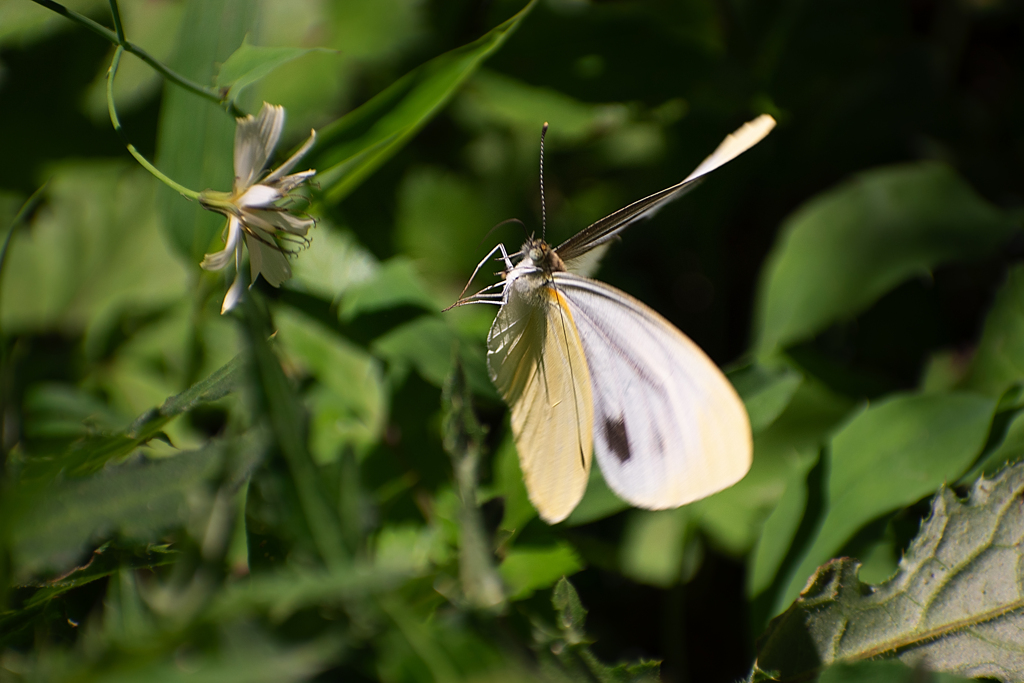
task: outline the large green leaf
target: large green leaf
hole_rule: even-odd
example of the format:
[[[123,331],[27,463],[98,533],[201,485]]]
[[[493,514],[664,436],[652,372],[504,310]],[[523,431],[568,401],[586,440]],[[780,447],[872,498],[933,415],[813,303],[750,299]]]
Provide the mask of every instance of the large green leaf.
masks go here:
[[[914,666],[971,677],[989,677],[1007,681],[1024,680],[1024,653],[1019,635],[1024,627],[1024,582],[1021,540],[1024,536],[1024,509],[1019,502],[1024,488],[1024,465],[1015,465],[993,479],[976,481],[968,499],[961,501],[951,489],[943,487],[933,500],[931,514],[904,556],[894,577],[879,585],[869,587],[858,580],[859,563],[851,558],[834,559],[820,568],[792,606],[773,621],[759,643],[752,680],[807,681],[829,664],[893,657]]]
[[[323,475],[309,453],[306,440],[304,410],[282,368],[281,363],[267,339],[267,327],[261,302],[254,295],[243,298],[244,310],[243,320],[251,354],[259,403],[258,408],[267,421],[276,443],[287,465],[304,520],[320,558],[329,568],[334,569],[344,563],[348,554],[338,509],[332,505]]]
[[[471,272],[481,257],[479,245],[480,236],[484,229],[496,224],[509,214],[503,212],[501,197],[484,191],[480,184],[460,175],[432,167],[411,168],[405,175],[398,192],[395,237],[396,244],[407,254],[414,255],[421,271],[426,275],[436,277],[441,276],[461,279]]]
[[[366,564],[353,564],[329,571],[302,569],[291,567],[260,574],[245,582],[226,587],[209,606],[209,617],[219,620],[251,614],[267,614],[278,620],[286,618],[298,610],[315,606],[361,600],[372,595],[390,591],[418,573],[413,567],[382,567]]]
[[[811,200],[785,221],[780,238],[768,258],[760,281],[755,329],[757,350],[762,355],[810,338],[832,324],[854,316],[903,281],[916,275],[926,275],[935,267],[951,261],[974,259],[991,252],[1008,238],[1015,225],[1009,217],[980,198],[950,167],[935,163],[920,163],[871,170]]]
[[[37,491],[31,496],[24,490],[13,493],[7,509],[15,508],[8,521],[12,523],[10,541],[12,558],[20,576],[27,577],[44,571],[65,569],[76,561],[90,544],[116,536],[131,541],[154,542],[163,531],[186,524],[209,503],[211,481],[230,463],[228,478],[236,481],[262,456],[263,446],[258,432],[236,442],[215,442],[202,449],[154,462],[144,462],[105,470],[92,477],[69,481]]]
[[[351,447],[361,454],[378,441],[383,431],[387,406],[381,364],[362,348],[354,345],[310,318],[283,307],[275,317],[280,343],[289,360],[315,378],[316,382],[305,394],[312,414],[310,425],[310,450],[318,465],[336,461],[344,447]]]
[[[441,110],[461,84],[475,71],[484,60],[498,49],[534,5],[536,0],[532,0],[524,9],[474,42],[446,53],[415,69],[361,107],[320,131],[318,147],[314,152],[313,165],[319,170],[318,179],[329,202],[338,202],[399,149],[432,117]]]
[[[283,286],[289,289],[303,291],[332,302],[336,301],[350,290],[369,280],[375,280],[380,265],[376,258],[349,233],[334,228],[325,221],[321,221],[312,235],[314,245],[292,264],[294,277]],[[373,290],[364,292],[372,297]]]
[[[862,661],[854,663],[838,663],[823,671],[818,683],[920,683],[923,679],[931,683],[967,683],[970,679],[950,674],[931,671],[926,667],[911,667],[894,660],[881,660],[877,661]]]
[[[141,415],[123,432],[91,435],[74,442],[66,451],[53,454],[34,456],[27,460],[21,473],[21,480],[48,479],[62,472],[66,476],[76,477],[93,473],[109,462],[126,456],[152,439],[160,436],[162,428],[174,418],[202,404],[221,399],[238,388],[243,360],[237,357],[207,377],[180,394],[167,399],[164,404]]]
[[[166,84],[164,90],[157,144],[157,167],[177,182],[196,191],[205,189],[230,190],[233,182],[233,148],[235,121],[224,109],[173,84]],[[242,43],[245,34],[253,30],[257,5],[243,0],[189,0],[180,26],[178,42],[169,66],[199,84],[212,84],[219,63],[223,63]],[[183,258],[198,265],[224,223],[223,217],[204,210],[198,203],[187,201],[169,188],[161,185],[158,196],[158,205],[168,239]]]
[[[747,475],[737,484],[709,497],[691,504],[697,522],[715,546],[737,556],[747,553],[757,542],[763,525],[787,492],[799,490],[794,484],[795,470],[805,471],[817,461],[817,454],[833,428],[853,407],[849,400],[830,391],[818,382],[806,378],[793,393],[785,410],[773,423],[754,437],[753,463]],[[779,538],[785,544],[777,549],[784,551],[791,539]]]
[[[983,335],[979,343],[964,387],[997,397],[1012,384],[1024,382],[1024,266],[1018,265],[1010,270],[1006,282],[1000,290],[986,319]]]
[[[168,252],[158,232],[158,219],[153,209],[154,180],[140,169],[132,169],[121,162],[75,162],[54,167],[48,185],[40,192],[45,201],[26,227],[18,227],[11,236],[3,273],[0,326],[5,332],[79,331],[100,325],[122,311],[141,312],[163,307],[181,298],[186,291],[187,273]]]
[[[981,395],[961,392],[945,394],[915,394],[897,395],[869,407],[849,421],[833,438],[826,462],[828,477],[824,515],[813,541],[788,579],[788,586],[776,604],[778,610],[793,601],[816,568],[840,550],[863,525],[885,514],[914,503],[944,483],[953,481],[969,467],[983,449],[997,401]]]
[[[528,597],[538,590],[552,586],[563,577],[574,574],[583,569],[583,562],[571,545],[563,541],[548,546],[517,546],[508,551],[498,569],[500,575],[508,591],[509,600],[519,600]]]
[[[399,326],[374,341],[371,348],[378,355],[391,363],[398,372],[403,373],[411,366],[427,381],[437,386],[442,386],[452,367],[452,351],[457,348],[471,388],[476,394],[497,400],[496,392],[488,377],[483,352],[479,347],[468,342],[449,324],[449,320],[438,316],[423,315],[408,323]]]
[[[807,479],[809,471],[818,462],[819,448],[814,446],[806,446],[798,449],[794,448],[785,477],[781,480],[782,490],[777,503],[765,519],[759,535],[750,556],[747,578],[747,595],[751,597],[759,595],[771,586],[791,547],[805,513],[808,498]]]
[[[349,322],[359,315],[404,306],[413,306],[431,311],[439,311],[442,307],[430,294],[418,273],[415,264],[405,257],[397,256],[381,264],[363,279],[352,284],[344,294],[338,310],[339,318],[344,322]]]
[[[629,513],[621,545],[619,562],[624,575],[635,581],[668,589],[680,581],[687,582],[699,567],[702,553],[700,543],[694,541],[692,510],[687,507],[677,509],[653,511],[635,510]]]
[[[743,401],[749,417],[752,432],[756,434],[772,424],[775,420],[786,408],[803,380],[802,374],[787,367],[770,368],[755,363],[728,373],[729,378]]]
[[[237,100],[241,91],[267,75],[280,66],[315,51],[328,51],[320,48],[268,47],[250,45],[247,35],[241,44],[220,67],[216,79],[216,85],[229,88],[228,98],[232,101]]]
[[[505,428],[505,435],[497,449],[491,466],[493,473],[493,494],[502,497],[503,505],[503,517],[498,528],[511,540],[533,519],[537,516],[537,512],[529,501],[511,429]]]

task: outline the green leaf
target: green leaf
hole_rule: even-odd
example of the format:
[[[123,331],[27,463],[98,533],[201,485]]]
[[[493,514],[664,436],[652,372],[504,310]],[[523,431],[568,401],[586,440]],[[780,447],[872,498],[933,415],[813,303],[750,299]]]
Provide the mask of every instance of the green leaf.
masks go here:
[[[1017,265],[1009,271],[1006,282],[999,291],[986,319],[984,330],[973,359],[968,376],[962,386],[997,398],[1011,385],[1024,382],[1024,265]]]
[[[788,580],[788,586],[776,604],[780,609],[795,599],[814,569],[836,554],[863,525],[883,515],[914,503],[944,483],[956,480],[977,458],[985,442],[996,405],[996,400],[976,394],[960,392],[945,394],[914,394],[896,395],[869,407],[854,417],[833,437],[826,461],[828,476],[824,516],[813,541]]]
[[[93,680],[109,683],[135,683],[143,680],[158,683],[191,683],[197,681],[215,681],[219,683],[294,683],[311,680],[335,662],[344,642],[338,635],[328,633],[305,640],[299,644],[283,643],[250,625],[232,625],[220,628],[214,647],[189,647],[187,642],[173,652],[161,657],[153,657],[152,644],[148,650],[138,647],[144,654],[132,652],[134,656],[108,657],[94,665]],[[85,679],[80,665],[68,672],[66,678]],[[116,642],[120,640],[118,634],[108,638]]]
[[[593,104],[580,101],[554,89],[532,86],[522,81],[495,72],[480,70],[470,81],[455,107],[457,115],[469,128],[479,129],[489,125],[522,130],[534,140],[539,131],[538,122],[549,121],[551,125],[550,139],[556,146],[560,142],[570,144],[579,142],[596,134],[623,126],[630,118],[630,109],[622,104]]]
[[[990,677],[1005,681],[1024,680],[1024,660],[1019,635],[1024,626],[1024,582],[1021,577],[1024,512],[1019,500],[1024,490],[1024,466],[1017,464],[993,479],[976,481],[967,500],[960,500],[951,489],[943,487],[933,499],[931,514],[899,564],[898,574],[880,585],[869,586],[858,581],[859,562],[849,558],[833,560],[819,568],[793,605],[773,621],[759,642],[755,672],[774,672],[773,681],[807,680],[829,664],[892,657],[910,665],[970,677]]]
[[[24,420],[23,433],[30,439],[57,439],[87,436],[97,431],[116,432],[126,423],[123,415],[92,394],[75,387],[62,384],[40,383],[27,388],[23,406]]]
[[[398,368],[399,373],[412,366],[427,382],[442,387],[451,370],[453,346],[457,346],[471,388],[475,394],[497,399],[497,393],[488,377],[483,353],[479,347],[463,340],[444,318],[425,315],[392,330],[374,341],[371,347],[374,353]]]
[[[435,167],[412,168],[406,173],[398,190],[395,240],[398,247],[408,254],[414,255],[425,275],[450,279],[462,279],[472,271],[481,257],[479,243],[482,232],[506,217],[500,197],[484,191],[484,187],[465,176]]]
[[[771,368],[755,363],[729,373],[728,377],[744,402],[750,421],[752,433],[756,434],[770,425],[785,409],[803,380],[803,375],[787,367]]]
[[[442,307],[428,292],[412,261],[400,256],[391,259],[384,263],[368,277],[352,285],[344,294],[338,311],[340,319],[344,322],[350,322],[359,315],[388,309],[406,305],[419,307],[429,311],[439,311]]]
[[[702,558],[702,550],[690,529],[692,525],[692,515],[688,506],[678,509],[657,511],[637,510],[630,513],[620,549],[620,567],[623,575],[637,582],[664,588],[668,588],[691,579]]]
[[[68,481],[42,490],[29,497],[29,492],[22,490],[7,504],[15,509],[10,539],[12,557],[20,576],[27,577],[44,571],[65,569],[76,561],[91,543],[113,537],[146,542],[153,542],[166,530],[186,524],[209,497],[209,483],[224,468],[226,451],[232,451],[233,478],[239,478],[262,456],[263,448],[258,436],[252,435],[236,442],[215,442],[201,449],[158,461],[107,469],[90,478]]]
[[[940,164],[928,162],[871,170],[811,200],[786,220],[780,237],[768,258],[759,285],[756,321],[756,350],[763,356],[814,336],[832,324],[849,318],[869,307],[878,298],[908,278],[925,275],[943,263],[981,258],[1004,243],[1016,226],[1009,217],[979,197],[952,169]]]
[[[562,542],[549,546],[516,546],[507,551],[498,571],[508,590],[509,600],[519,600],[530,596],[536,591],[564,581],[564,577],[577,573],[585,567],[583,561],[570,544]]]
[[[926,680],[930,683],[967,683],[970,679],[945,673],[937,673],[930,670],[928,666],[911,667],[896,661],[865,661],[852,664],[842,663],[831,666],[822,672],[819,683],[921,683]]]
[[[599,662],[587,651],[585,657],[591,670],[602,683],[660,683],[660,668],[661,662],[657,660],[641,660],[636,663],[623,663],[610,667],[604,665]]]
[[[499,528],[507,534],[509,541],[521,532],[524,526],[537,516],[537,512],[530,502],[526,490],[517,452],[511,430],[506,427],[504,437],[495,455],[492,467],[494,474],[494,494],[503,497],[504,511]]]
[[[405,144],[428,120],[441,110],[461,84],[478,68],[481,63],[501,46],[535,4],[536,0],[532,0],[524,9],[474,42],[446,53],[415,69],[358,109],[321,130],[313,165],[319,170],[318,179],[328,201],[338,202]]]
[[[592,466],[590,472],[586,489],[583,498],[564,523],[567,526],[579,526],[608,517],[631,507],[629,503],[625,502],[612,491],[604,479],[599,467]]]
[[[830,432],[847,414],[853,406],[851,401],[830,391],[821,384],[808,378],[799,385],[785,410],[771,425],[755,436],[753,462],[748,474],[735,485],[709,497],[691,504],[696,520],[712,545],[737,557],[746,554],[756,543],[765,521],[782,499],[794,476],[794,469],[807,469],[817,461],[817,454]]]
[[[249,581],[230,585],[220,592],[209,607],[209,618],[223,620],[254,614],[266,614],[275,620],[283,620],[301,609],[328,604],[345,604],[351,601],[359,601],[370,595],[390,592],[411,578],[421,574],[415,567],[390,566],[386,568],[367,564],[351,564],[328,571],[290,567],[253,576]]]
[[[575,589],[567,579],[561,578],[552,592],[552,603],[555,609],[562,640],[550,643],[548,649],[558,657],[560,669],[548,672],[556,675],[555,680],[596,680],[602,683],[657,683],[659,679],[660,662],[642,660],[635,663],[626,662],[613,666],[608,666],[595,657],[586,645],[589,641],[584,630],[586,611],[583,607]],[[538,652],[543,660],[548,656],[549,652]]]
[[[320,557],[329,568],[338,568],[345,560],[347,553],[339,517],[324,488],[325,481],[307,449],[303,409],[282,369],[280,362],[267,340],[265,317],[256,296],[244,296],[243,320],[253,360],[253,368],[261,402],[259,408],[267,418],[275,441],[287,464],[304,519]]]
[[[242,43],[221,66],[216,78],[216,86],[229,88],[228,99],[236,102],[241,91],[269,74],[280,66],[312,52],[333,52],[324,48],[265,47],[261,46],[254,46],[248,42],[249,35],[245,34]]]
[[[377,259],[348,232],[332,228],[321,220],[313,238],[313,246],[292,263],[293,277],[283,285],[288,289],[306,292],[332,302],[338,301],[351,289],[367,281],[374,279],[379,267]],[[357,310],[346,312],[342,319],[349,320],[358,312],[358,300],[349,304],[349,308]],[[374,294],[372,288],[364,292],[364,296]]]
[[[153,209],[154,181],[145,172],[118,162],[78,162],[58,165],[42,193],[46,203],[35,212],[27,229],[21,227],[12,234],[3,271],[0,327],[7,333],[54,330],[79,331],[97,327],[123,311],[145,311],[162,308],[186,296],[187,270],[167,253],[158,231],[159,220]]]
[[[68,591],[108,576],[122,569],[148,569],[173,563],[177,558],[178,552],[170,549],[167,545],[149,545],[134,549],[121,548],[108,543],[94,551],[88,562],[61,576],[39,584],[40,588],[25,604],[26,608],[35,607]]]
[[[322,465],[337,460],[344,446],[353,447],[359,454],[377,443],[383,431],[387,405],[381,363],[361,348],[352,344],[314,320],[283,306],[275,317],[280,344],[289,360],[315,378],[316,384],[307,390],[306,398],[312,414],[310,425],[310,449],[315,461]]]
[[[585,622],[587,611],[582,605],[575,587],[564,577],[557,582],[552,592],[552,603],[558,618],[558,625],[561,630],[568,634],[570,643],[585,642]]]
[[[164,88],[157,142],[156,165],[167,175],[183,185],[197,191],[209,189],[228,191],[233,183],[233,144],[236,124],[234,118],[220,106],[168,82]],[[258,6],[246,0],[188,0],[179,31],[179,38],[168,66],[197,83],[213,83],[217,63],[223,63],[243,41],[245,35],[254,28]],[[158,206],[167,239],[186,261],[198,265],[225,224],[224,217],[205,210],[196,202],[189,202],[161,183],[158,193]]]
[[[60,453],[29,457],[21,474],[22,481],[52,478],[60,471],[66,476],[84,476],[97,471],[109,461],[123,458],[152,439],[160,436],[162,429],[175,417],[205,403],[219,400],[235,390],[239,384],[243,362],[241,357],[237,357],[181,394],[166,399],[164,404],[141,415],[123,432],[88,436],[72,444],[68,450]]]
[[[782,482],[783,488],[777,503],[765,520],[750,556],[746,590],[748,597],[757,596],[770,587],[790,550],[805,513],[808,498],[807,481],[808,473],[818,461],[819,447],[806,447],[794,450],[794,457]]]
[[[1008,464],[1016,463],[1024,458],[1024,410],[1017,410],[1004,416],[1006,422],[1001,441],[970,470],[961,480],[972,481],[980,474],[991,475]]]

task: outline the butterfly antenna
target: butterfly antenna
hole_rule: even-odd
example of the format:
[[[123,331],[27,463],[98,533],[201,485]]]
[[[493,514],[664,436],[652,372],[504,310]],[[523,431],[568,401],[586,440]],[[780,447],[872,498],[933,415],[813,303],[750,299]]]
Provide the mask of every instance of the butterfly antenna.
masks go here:
[[[510,223],[518,223],[524,230],[524,234],[526,231],[526,227],[522,220],[515,218],[510,218],[500,222],[491,228],[479,242],[478,246],[484,242],[496,229]]]
[[[542,239],[546,239],[546,210],[544,190],[544,142],[549,125],[547,121],[543,124],[540,144],[540,193],[542,217]]]

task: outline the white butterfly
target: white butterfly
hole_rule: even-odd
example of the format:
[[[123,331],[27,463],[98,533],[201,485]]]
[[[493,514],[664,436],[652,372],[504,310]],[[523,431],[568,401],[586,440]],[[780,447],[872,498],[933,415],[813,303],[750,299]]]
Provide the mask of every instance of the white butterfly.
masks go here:
[[[491,378],[511,410],[511,424],[529,497],[542,519],[552,524],[566,519],[584,495],[594,451],[608,486],[625,501],[645,509],[674,508],[713,494],[737,482],[749,471],[752,452],[751,432],[745,407],[728,380],[698,346],[652,309],[621,291],[589,278],[608,243],[623,229],[692,189],[701,177],[738,156],[765,137],[776,123],[764,114],[734,132],[682,182],[640,200],[592,224],[554,249],[541,239],[530,238],[511,256],[499,243],[478,266],[473,276],[497,250],[505,262],[504,280],[456,303],[493,303],[501,306],[488,336],[488,366]]]

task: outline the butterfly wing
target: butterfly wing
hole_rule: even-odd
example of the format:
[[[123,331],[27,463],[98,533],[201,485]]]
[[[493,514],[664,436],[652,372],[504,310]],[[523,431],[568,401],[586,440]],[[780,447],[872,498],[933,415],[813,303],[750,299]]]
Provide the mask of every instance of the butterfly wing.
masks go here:
[[[511,424],[529,497],[542,519],[552,524],[565,519],[582,498],[587,484],[593,449],[593,414],[590,379],[581,343],[565,298],[551,285],[549,278],[539,275],[516,277],[508,286],[505,303],[498,313],[488,336],[488,367],[492,380],[511,410]]]
[[[641,508],[660,509],[676,507],[702,498],[740,481],[750,467],[752,452],[751,430],[745,408],[729,381],[697,345],[646,305],[605,284],[566,273],[554,273],[555,288],[565,297],[573,316],[590,370],[594,417],[594,440],[597,459],[607,483],[621,498]]]
[[[649,217],[669,202],[678,198],[695,187],[702,177],[735,158],[764,138],[777,123],[771,116],[761,115],[727,136],[719,146],[692,173],[679,183],[635,202],[590,225],[556,248],[557,252],[570,272],[586,275],[584,256],[588,251],[607,242],[628,226],[643,218]]]

